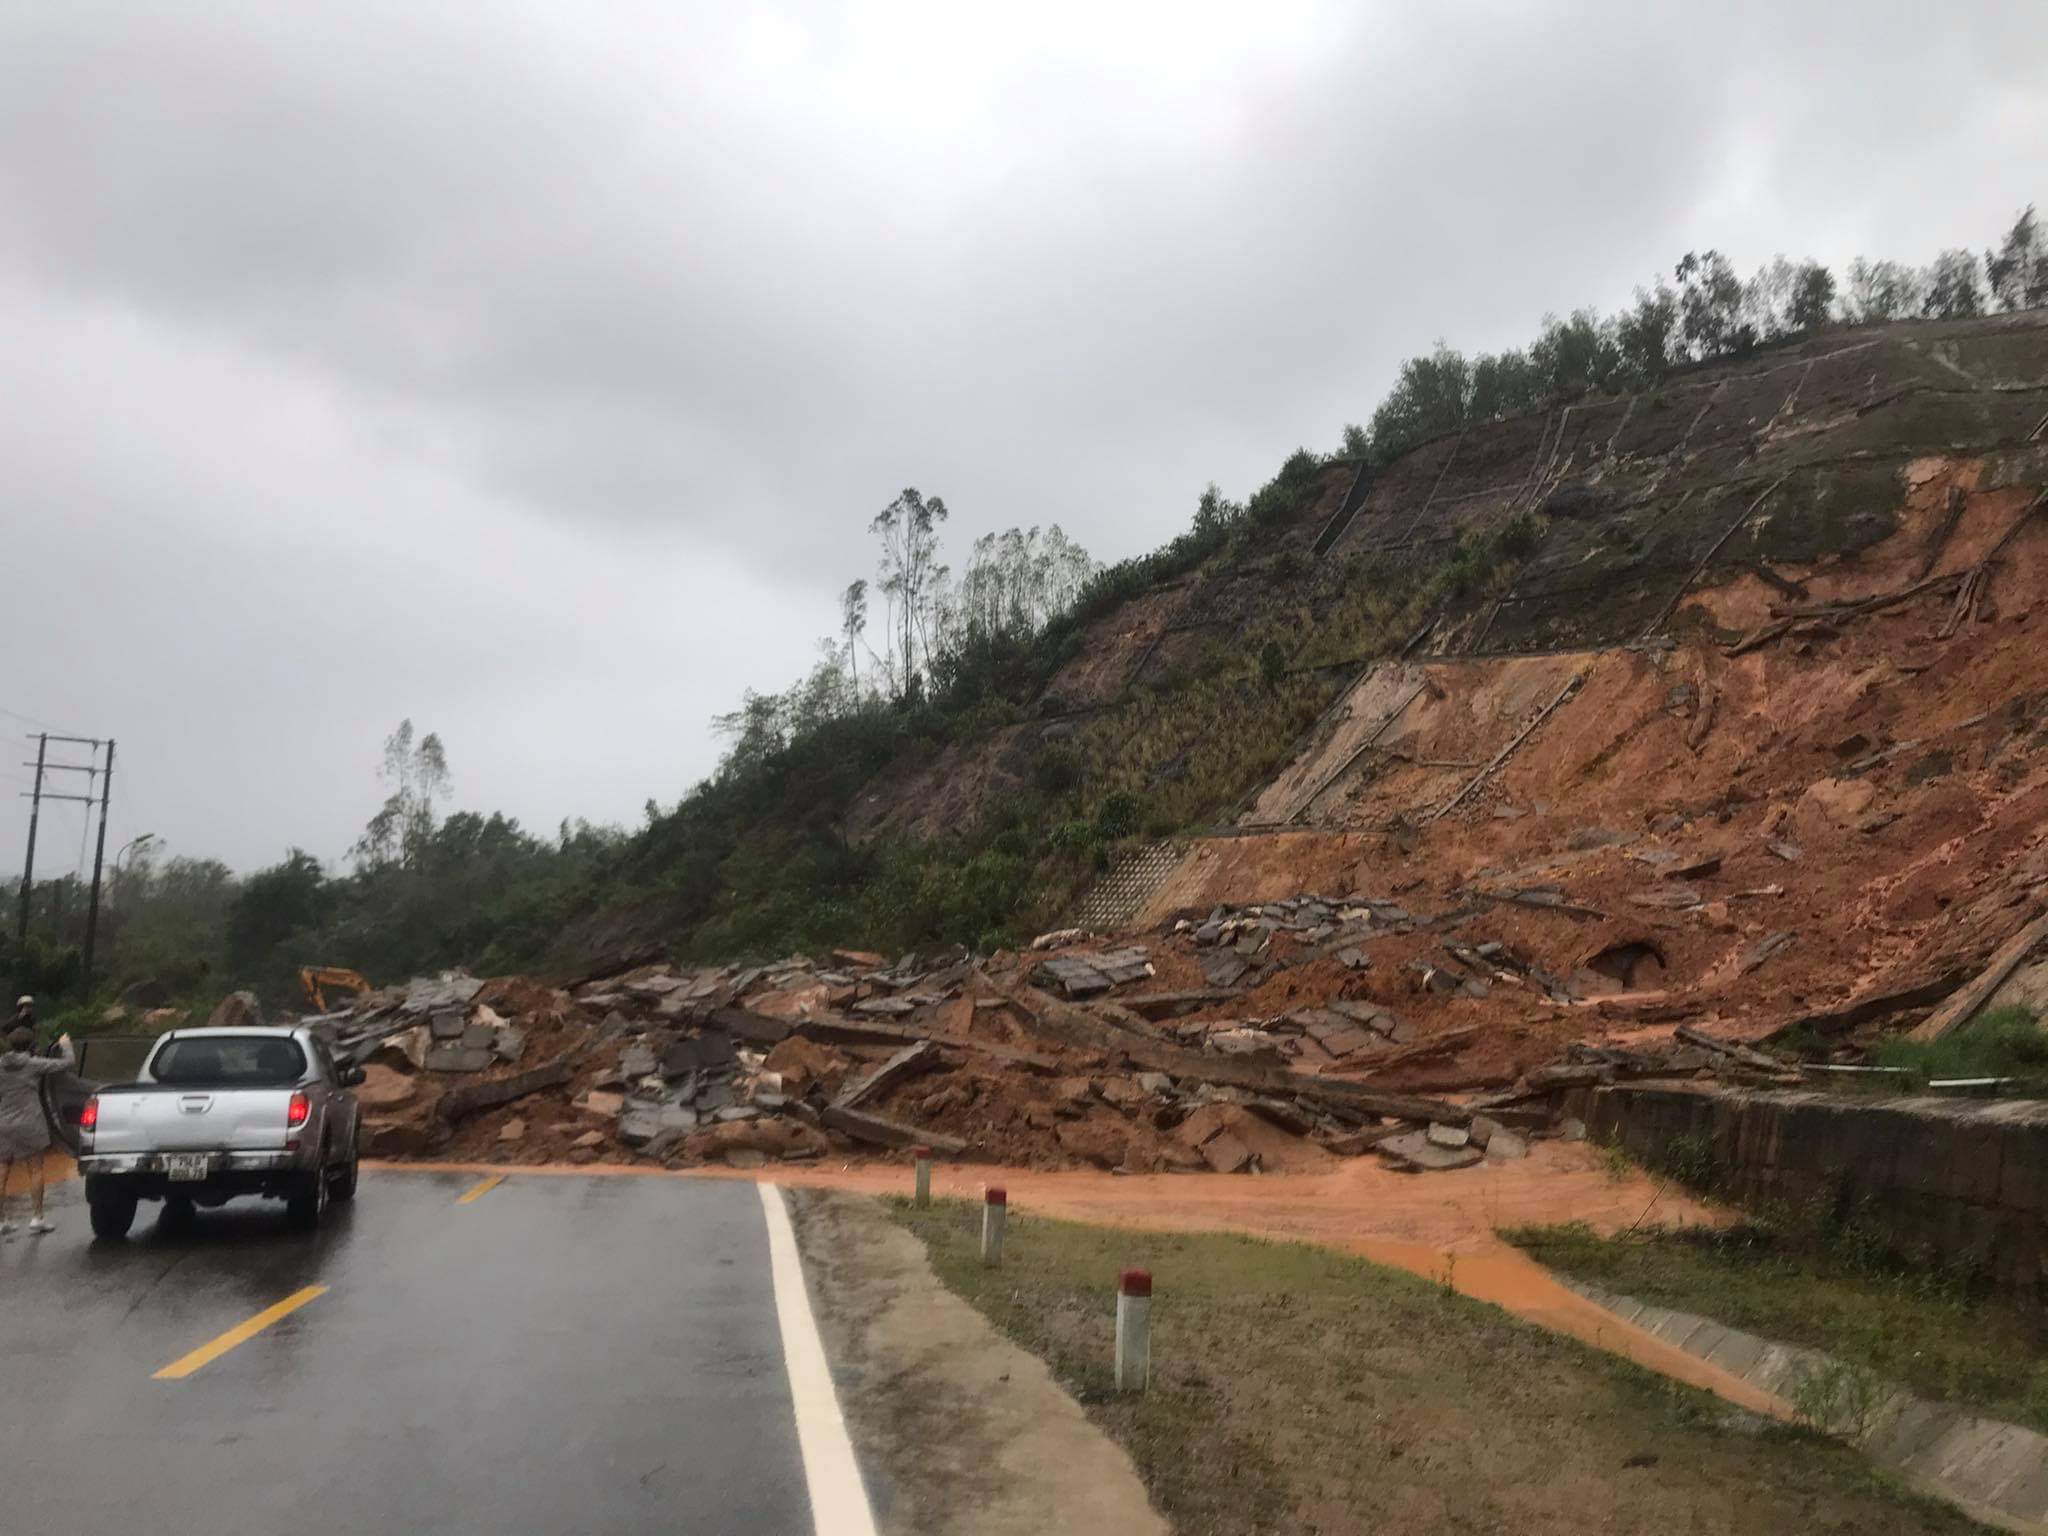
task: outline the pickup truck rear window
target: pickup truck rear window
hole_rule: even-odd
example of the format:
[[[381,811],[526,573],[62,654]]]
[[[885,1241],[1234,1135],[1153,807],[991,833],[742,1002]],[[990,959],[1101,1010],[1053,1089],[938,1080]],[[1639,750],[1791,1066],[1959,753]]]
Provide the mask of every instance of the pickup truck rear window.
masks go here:
[[[251,1036],[221,1036],[175,1039],[161,1046],[151,1064],[151,1075],[161,1084],[200,1087],[285,1087],[295,1084],[306,1074],[306,1057],[298,1042],[287,1038]]]

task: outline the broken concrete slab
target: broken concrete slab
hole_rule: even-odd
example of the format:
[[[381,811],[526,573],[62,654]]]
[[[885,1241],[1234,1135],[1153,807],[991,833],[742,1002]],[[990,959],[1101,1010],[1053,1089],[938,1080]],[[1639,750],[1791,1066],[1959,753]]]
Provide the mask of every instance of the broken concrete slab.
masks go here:
[[[791,1022],[766,1016],[741,1008],[728,1006],[715,1009],[709,1017],[709,1024],[733,1037],[750,1043],[771,1046],[788,1037],[794,1027]]]
[[[633,1109],[625,1112],[618,1120],[615,1134],[620,1142],[630,1147],[641,1148],[652,1142],[663,1130],[659,1112],[651,1109]]]
[[[1231,988],[1242,979],[1250,968],[1248,962],[1236,954],[1227,952],[1213,953],[1202,955],[1201,962],[1204,978],[1211,988],[1224,989]]]
[[[471,1073],[483,1071],[496,1061],[495,1052],[487,1047],[472,1047],[461,1043],[444,1041],[433,1046],[427,1053],[425,1065],[429,1071]]]
[[[848,1084],[836,1101],[839,1107],[851,1109],[909,1078],[938,1068],[941,1064],[938,1047],[932,1041],[919,1041],[896,1052],[872,1071]]]
[[[1489,1138],[1484,1147],[1485,1156],[1491,1160],[1518,1160],[1526,1158],[1529,1150],[1527,1141],[1519,1134],[1500,1126]]]
[[[1476,1147],[1448,1148],[1434,1144],[1427,1130],[1415,1130],[1388,1137],[1378,1142],[1375,1149],[1401,1171],[1441,1171],[1470,1167],[1482,1161],[1486,1154]]]

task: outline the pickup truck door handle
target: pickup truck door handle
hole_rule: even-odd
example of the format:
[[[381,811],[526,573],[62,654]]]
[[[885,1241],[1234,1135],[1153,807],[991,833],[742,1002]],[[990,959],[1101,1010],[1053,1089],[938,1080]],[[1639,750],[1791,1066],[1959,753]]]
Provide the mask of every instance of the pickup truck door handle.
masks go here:
[[[181,1096],[178,1101],[180,1112],[186,1114],[203,1114],[210,1108],[212,1101],[211,1095],[202,1094]]]

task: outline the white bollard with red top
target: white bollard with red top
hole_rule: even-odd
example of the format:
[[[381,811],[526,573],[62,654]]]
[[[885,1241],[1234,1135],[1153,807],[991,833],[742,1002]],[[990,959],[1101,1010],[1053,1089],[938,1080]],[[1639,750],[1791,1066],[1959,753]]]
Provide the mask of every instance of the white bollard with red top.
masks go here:
[[[995,1267],[1000,1266],[1007,1212],[1006,1189],[990,1185],[985,1189],[981,1249],[981,1259],[984,1266]]]
[[[914,1175],[914,1202],[917,1207],[928,1207],[931,1201],[931,1180],[932,1148],[924,1146],[913,1147]]]
[[[1150,1366],[1149,1314],[1153,1281],[1148,1271],[1133,1268],[1121,1272],[1117,1301],[1115,1345],[1115,1386],[1118,1391],[1143,1393],[1148,1389]]]

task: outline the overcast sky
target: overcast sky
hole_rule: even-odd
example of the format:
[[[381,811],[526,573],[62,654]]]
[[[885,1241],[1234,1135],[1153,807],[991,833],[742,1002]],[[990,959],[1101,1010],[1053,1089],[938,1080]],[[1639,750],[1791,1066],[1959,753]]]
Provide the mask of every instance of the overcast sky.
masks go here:
[[[2048,6],[2015,4],[1313,4],[1313,0],[764,5],[0,2],[0,525],[6,529],[1,868],[20,868],[19,738],[38,724],[119,739],[109,851],[140,831],[248,869],[296,844],[337,860],[377,803],[380,739],[403,716],[445,738],[460,806],[503,809],[544,831],[566,816],[633,822],[648,797],[671,803],[716,761],[708,717],[805,670],[843,584],[873,567],[866,522],[906,484],[947,499],[955,559],[979,531],[1054,521],[1105,560],[1148,549],[1183,527],[1206,480],[1243,496],[1300,443],[1323,449],[1368,412],[1400,359],[1442,338],[1471,350],[1521,341],[1547,311],[1617,303],[1691,246],[1720,245],[1746,273],[1773,255],[1929,259],[1941,246],[1992,242],[2023,202],[2048,199]],[[54,808],[39,868],[59,874],[78,858],[79,815]]]

